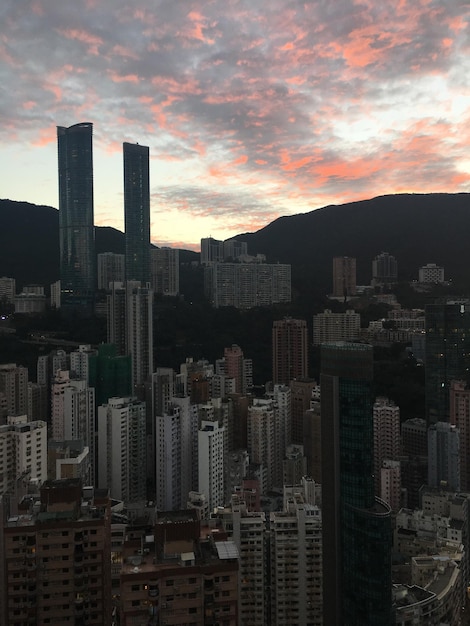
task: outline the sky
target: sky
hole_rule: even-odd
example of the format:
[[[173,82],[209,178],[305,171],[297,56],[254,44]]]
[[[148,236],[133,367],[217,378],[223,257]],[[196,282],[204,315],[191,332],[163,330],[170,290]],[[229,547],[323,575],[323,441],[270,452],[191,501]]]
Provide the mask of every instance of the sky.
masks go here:
[[[141,143],[150,147],[151,205],[151,236],[153,243],[198,250],[201,237],[221,239],[262,228],[280,216],[307,212],[317,208],[391,193],[470,192],[470,4],[468,0],[65,0],[3,0],[0,4],[0,197],[58,207],[56,126],[70,126],[79,122],[93,122],[95,224],[124,228],[122,142]]]

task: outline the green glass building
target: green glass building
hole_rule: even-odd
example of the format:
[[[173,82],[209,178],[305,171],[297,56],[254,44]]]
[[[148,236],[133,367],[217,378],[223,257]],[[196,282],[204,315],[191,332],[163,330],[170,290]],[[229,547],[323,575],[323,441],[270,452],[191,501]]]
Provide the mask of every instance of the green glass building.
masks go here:
[[[321,412],[322,476],[323,564],[323,590],[324,624],[335,626],[387,626],[392,624],[392,591],[391,568],[392,535],[390,506],[374,496],[373,459],[373,351],[371,345],[339,342],[321,345]]]

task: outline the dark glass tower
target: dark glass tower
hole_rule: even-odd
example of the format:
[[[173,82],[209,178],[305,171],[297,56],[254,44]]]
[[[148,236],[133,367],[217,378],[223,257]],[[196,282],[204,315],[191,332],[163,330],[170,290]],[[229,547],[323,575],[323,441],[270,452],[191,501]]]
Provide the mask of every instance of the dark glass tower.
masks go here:
[[[80,123],[70,127],[57,127],[58,151],[60,264],[61,296],[61,306],[88,309],[92,307],[96,281],[93,192],[92,123]]]
[[[469,381],[470,361],[470,302],[444,302],[427,305],[425,309],[426,340],[425,363],[425,392],[426,414],[428,425],[440,421],[449,422],[450,408],[450,382],[455,379]]]
[[[372,393],[373,351],[370,345],[339,342],[321,346],[321,412],[323,531],[323,589],[324,623],[333,626],[389,626],[392,622],[391,552],[392,548],[391,511],[388,505],[374,496],[373,459],[373,397]]]
[[[123,143],[124,169],[124,201],[125,223],[125,241],[126,251],[125,268],[126,280],[139,280],[143,286],[150,281],[150,198],[149,175],[149,148],[138,144]]]

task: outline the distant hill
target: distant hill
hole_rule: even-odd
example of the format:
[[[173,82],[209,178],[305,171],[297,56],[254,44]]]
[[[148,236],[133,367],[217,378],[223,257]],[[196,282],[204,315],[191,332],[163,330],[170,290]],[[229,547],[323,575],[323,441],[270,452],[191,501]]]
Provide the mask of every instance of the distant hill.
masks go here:
[[[418,278],[418,268],[428,262],[444,266],[446,279],[452,279],[457,284],[470,284],[470,248],[468,235],[470,227],[470,194],[401,194],[377,197],[373,199],[339,205],[331,205],[308,213],[279,218],[264,228],[252,234],[247,233],[236,236],[247,241],[250,254],[265,253],[270,261],[286,262],[293,264],[293,273],[297,280],[307,281],[314,287],[327,291],[332,289],[332,257],[337,256],[351,256],[357,259],[357,284],[370,284],[372,261],[379,252],[385,251],[395,256],[398,263],[399,279],[407,281]]]
[[[333,256],[354,256],[357,260],[357,284],[370,284],[371,264],[374,257],[384,250],[397,257],[400,280],[417,279],[419,267],[431,261],[445,267],[446,279],[452,279],[459,286],[470,286],[470,194],[399,194],[379,197],[369,200],[325,207],[308,213],[280,218],[255,233],[247,233],[236,236],[247,241],[250,254],[264,253],[271,262],[292,263],[294,286],[298,292],[327,292],[331,290],[332,260]],[[20,286],[26,283],[49,284],[58,279],[58,211],[54,208],[0,199],[0,275],[14,276]],[[96,252],[124,252],[124,234],[111,227],[96,227]],[[181,255],[183,261],[195,260],[199,255],[185,250]]]
[[[42,284],[48,286],[59,278],[59,214],[57,209],[47,206],[1,199],[0,204],[0,276],[15,277],[19,289],[25,284]],[[125,249],[124,233],[112,227],[96,227],[95,231],[96,253],[109,252],[124,253]],[[183,251],[179,254],[183,260],[198,260],[198,255],[190,251]]]

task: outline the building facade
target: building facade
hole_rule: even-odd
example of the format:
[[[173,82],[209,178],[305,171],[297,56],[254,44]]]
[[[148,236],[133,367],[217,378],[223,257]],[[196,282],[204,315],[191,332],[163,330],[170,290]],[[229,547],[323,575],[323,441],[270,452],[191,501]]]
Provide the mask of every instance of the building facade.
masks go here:
[[[344,313],[332,313],[332,311],[327,309],[322,313],[313,316],[313,345],[320,345],[323,343],[345,340],[357,340],[360,336],[360,314],[352,310],[348,310]]]
[[[333,296],[346,299],[356,294],[356,259],[352,257],[343,256],[345,257],[333,257]]]
[[[151,263],[151,285],[155,293],[167,296],[177,296],[179,293],[179,250],[173,248],[163,247],[161,248],[153,248],[150,253]]]
[[[289,318],[282,319],[273,322],[272,337],[273,379],[273,384],[280,384],[289,385],[292,380],[297,379],[305,379],[308,375],[308,334],[306,321]]]

